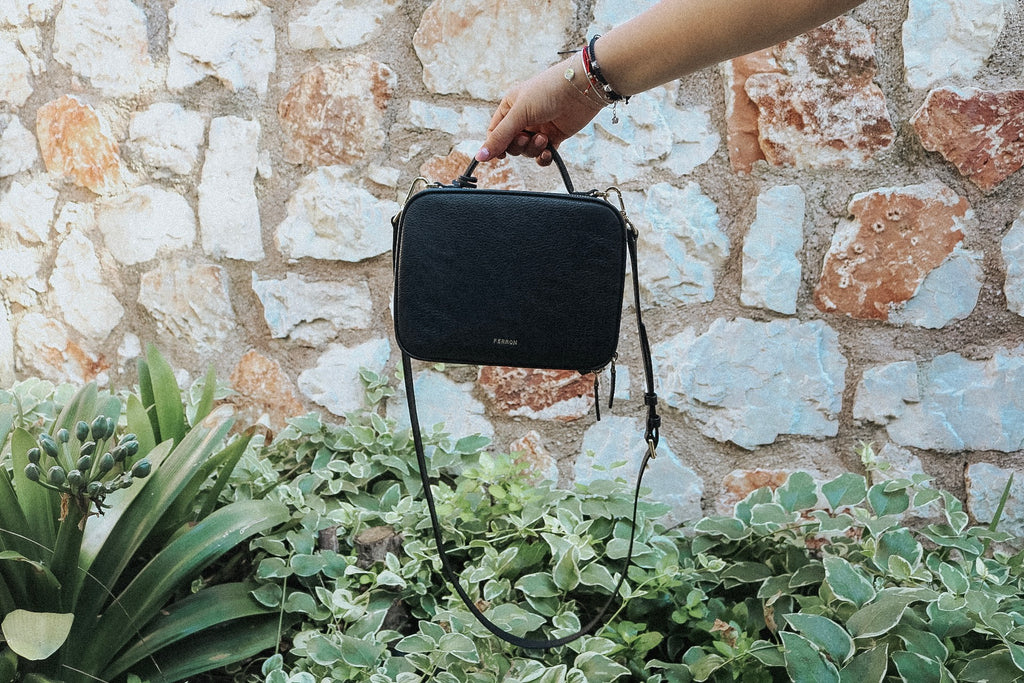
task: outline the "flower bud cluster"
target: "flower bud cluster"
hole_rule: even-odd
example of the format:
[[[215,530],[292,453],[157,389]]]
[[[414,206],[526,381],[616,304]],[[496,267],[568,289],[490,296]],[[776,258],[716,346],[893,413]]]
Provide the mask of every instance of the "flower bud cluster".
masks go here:
[[[27,452],[28,461],[24,473],[27,478],[57,492],[68,495],[78,502],[84,513],[88,513],[89,501],[94,503],[98,512],[102,512],[106,496],[117,490],[130,487],[136,478],[144,478],[151,473],[151,464],[145,457],[132,462],[139,452],[139,443],[135,434],[125,434],[115,442],[116,423],[112,418],[102,415],[95,418],[91,424],[80,420],[75,426],[73,435],[68,429],[61,428],[53,435],[43,434],[38,437],[38,445]]]

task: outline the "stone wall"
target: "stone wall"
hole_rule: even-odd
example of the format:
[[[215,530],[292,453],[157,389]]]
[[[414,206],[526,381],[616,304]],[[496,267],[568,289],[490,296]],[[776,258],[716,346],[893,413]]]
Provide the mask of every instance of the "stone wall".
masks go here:
[[[363,401],[358,367],[393,374],[398,353],[390,337],[390,218],[416,175],[446,181],[459,174],[482,139],[493,104],[504,90],[640,8],[633,0],[264,0],[2,0],[0,11],[0,377],[4,384],[29,376],[127,386],[146,343],[154,343],[194,380],[211,364],[234,386],[233,402],[275,430],[290,416],[315,408],[341,417]],[[1024,466],[1024,136],[1024,7],[1020,0],[870,0],[851,14],[801,37],[637,97],[562,146],[578,187],[621,186],[632,219],[642,231],[641,272],[665,420],[662,452],[648,481],[678,521],[721,508],[753,486],[777,482],[798,467],[826,477],[860,465],[853,448],[868,440],[901,472],[925,471],[966,498],[978,520],[989,518],[1009,473]],[[625,315],[614,407],[595,423],[591,380],[566,373],[457,367],[420,369],[423,422],[445,421],[456,435],[482,432],[565,484],[603,476],[616,461],[638,461],[641,381],[634,332]],[[483,187],[557,189],[557,173],[512,158],[480,169]],[[1007,516],[1019,530],[1024,522],[1024,477],[1018,477]],[[387,410],[404,421],[400,399]]]

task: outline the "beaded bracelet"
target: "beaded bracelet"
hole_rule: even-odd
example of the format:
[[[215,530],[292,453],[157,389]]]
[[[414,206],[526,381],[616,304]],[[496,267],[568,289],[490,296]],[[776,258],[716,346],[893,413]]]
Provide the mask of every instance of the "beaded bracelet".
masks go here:
[[[583,50],[583,59],[585,71],[592,82],[603,90],[608,99],[613,102],[622,101],[627,104],[629,98],[620,94],[613,89],[603,74],[595,52],[595,44],[601,34],[595,34],[589,43]]]

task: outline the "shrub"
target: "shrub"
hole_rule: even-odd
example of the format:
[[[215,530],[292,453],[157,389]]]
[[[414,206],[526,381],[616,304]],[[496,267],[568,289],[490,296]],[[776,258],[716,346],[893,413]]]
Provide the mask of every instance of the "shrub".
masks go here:
[[[444,583],[431,537],[408,433],[371,410],[348,417],[344,426],[328,424],[313,415],[294,421],[263,454],[282,475],[275,495],[294,511],[292,527],[259,537],[251,545],[261,554],[256,573],[260,602],[302,619],[263,667],[265,681],[479,682],[728,681],[1012,681],[1024,676],[1024,604],[1022,600],[1022,556],[1000,549],[1011,537],[992,528],[973,526],[956,497],[930,487],[925,476],[870,485],[863,475],[847,473],[819,485],[806,473],[794,473],[783,487],[754,491],[728,516],[707,517],[682,530],[658,527],[659,505],[642,505],[636,558],[616,617],[599,632],[551,652],[526,652],[505,645],[481,628]],[[630,489],[623,477],[565,491],[531,480],[513,457],[482,452],[487,442],[478,436],[455,440],[436,430],[426,436],[445,535],[460,565],[463,583],[496,622],[517,634],[553,637],[572,632],[613,584],[627,539]],[[372,565],[358,563],[357,534],[387,524],[402,536],[402,546]],[[915,527],[906,521],[914,514],[933,516]],[[382,378],[364,372],[368,384],[380,390]],[[874,467],[873,453],[867,445],[861,454]],[[337,537],[336,551],[321,546]]]
[[[0,478],[0,617],[6,644],[0,654],[0,682],[23,679],[72,681],[113,680],[132,670],[152,680],[176,680],[256,654],[277,642],[278,619],[250,596],[251,586],[243,581],[226,581],[206,588],[192,585],[203,569],[216,561],[225,562],[240,542],[287,520],[287,508],[272,500],[246,501],[219,507],[216,495],[248,442],[248,436],[229,438],[231,419],[211,411],[213,382],[208,379],[192,424],[186,421],[182,397],[169,367],[153,349],[140,365],[140,391],[123,400],[90,384],[73,394],[32,381],[0,395],[0,443],[6,452]]]

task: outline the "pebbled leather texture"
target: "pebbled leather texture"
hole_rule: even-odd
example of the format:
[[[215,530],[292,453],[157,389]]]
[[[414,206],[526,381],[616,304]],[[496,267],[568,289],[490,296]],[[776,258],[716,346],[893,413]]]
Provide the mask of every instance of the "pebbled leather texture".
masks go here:
[[[613,358],[619,335],[627,253],[626,225],[618,210],[603,199],[589,195],[446,187],[429,188],[411,197],[399,217],[394,238],[395,281],[394,314],[396,339],[402,350],[415,359],[433,362],[591,371],[604,367]]]

